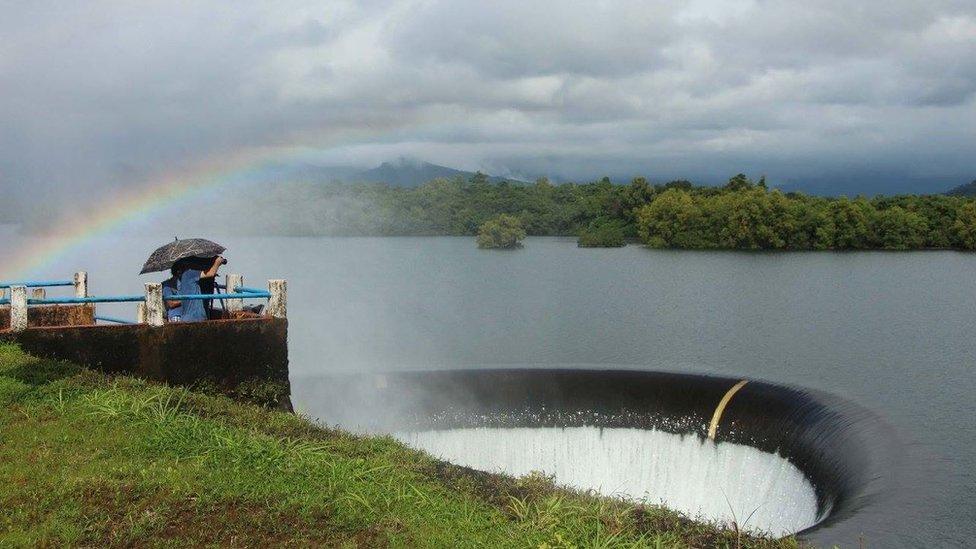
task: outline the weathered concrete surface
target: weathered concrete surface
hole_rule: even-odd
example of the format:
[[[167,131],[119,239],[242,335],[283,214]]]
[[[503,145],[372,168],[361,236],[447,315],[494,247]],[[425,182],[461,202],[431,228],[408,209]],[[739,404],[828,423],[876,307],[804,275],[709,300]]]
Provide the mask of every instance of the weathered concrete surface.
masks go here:
[[[24,350],[37,356],[66,360],[109,373],[123,373],[179,385],[212,385],[224,392],[235,395],[258,390],[249,388],[275,386],[277,406],[290,410],[287,345],[287,320],[264,317],[187,323],[173,323],[158,327],[143,325],[111,325],[44,327],[32,328],[20,333],[0,332],[0,339],[19,343]]]
[[[89,326],[95,323],[94,317],[95,311],[93,305],[86,304],[78,305],[36,305],[28,307],[28,327],[73,326]],[[0,310],[0,330],[10,329],[10,306],[2,306]]]

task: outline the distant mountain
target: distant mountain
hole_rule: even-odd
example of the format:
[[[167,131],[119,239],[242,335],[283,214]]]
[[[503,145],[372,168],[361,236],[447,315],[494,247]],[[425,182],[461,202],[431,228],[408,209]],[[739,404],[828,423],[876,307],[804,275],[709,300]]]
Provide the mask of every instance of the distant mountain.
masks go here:
[[[785,192],[792,191],[799,191],[807,194],[821,196],[843,196],[853,197],[859,195],[870,197],[877,195],[934,194],[942,194],[948,185],[945,177],[928,177],[906,176],[902,174],[866,172],[849,174],[830,174],[800,179],[787,180],[776,186]]]
[[[462,177],[467,180],[474,176],[475,172],[465,171],[426,162],[401,158],[393,162],[385,162],[377,167],[360,172],[352,176],[348,181],[359,182],[384,183],[394,186],[412,187],[420,185],[433,179]],[[496,183],[510,179],[494,176],[488,176],[489,182]]]
[[[322,166],[305,163],[284,163],[264,167],[260,173],[254,175],[259,178],[280,181],[286,180],[316,183],[384,183],[392,186],[415,187],[437,178],[450,178],[460,177],[468,180],[477,173],[466,171],[417,160],[401,158],[397,160],[385,162],[373,168],[365,169],[346,166]],[[488,175],[488,180],[492,183],[519,180]]]
[[[974,180],[967,184],[960,185],[953,188],[946,192],[945,194],[951,196],[961,196],[972,197],[976,196],[976,180]]]

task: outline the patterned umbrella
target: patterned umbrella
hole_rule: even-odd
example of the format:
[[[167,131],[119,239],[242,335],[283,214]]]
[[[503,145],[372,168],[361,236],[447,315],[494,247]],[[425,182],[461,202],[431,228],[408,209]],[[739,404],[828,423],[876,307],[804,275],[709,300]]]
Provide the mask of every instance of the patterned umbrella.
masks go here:
[[[156,249],[150,256],[139,274],[167,270],[181,259],[195,257],[205,258],[220,255],[226,248],[209,240],[196,238],[182,240],[178,239]]]

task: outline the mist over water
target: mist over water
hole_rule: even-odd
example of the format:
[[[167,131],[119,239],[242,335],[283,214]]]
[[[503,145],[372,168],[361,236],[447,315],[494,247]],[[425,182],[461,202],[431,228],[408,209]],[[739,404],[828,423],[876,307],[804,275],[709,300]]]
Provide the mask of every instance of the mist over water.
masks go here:
[[[801,472],[786,459],[745,445],[730,443],[713,443],[695,436],[678,435],[655,430],[623,428],[566,427],[562,428],[467,428],[393,433],[395,437],[412,446],[454,463],[485,471],[521,476],[537,471],[553,475],[557,483],[571,487],[653,504],[659,503],[688,515],[728,523],[737,522],[740,528],[782,536],[810,527],[818,520],[815,490]]]

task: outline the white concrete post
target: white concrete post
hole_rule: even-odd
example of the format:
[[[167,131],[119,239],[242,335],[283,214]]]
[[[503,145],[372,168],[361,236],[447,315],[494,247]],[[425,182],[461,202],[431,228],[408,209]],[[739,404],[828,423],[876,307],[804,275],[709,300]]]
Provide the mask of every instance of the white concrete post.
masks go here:
[[[75,272],[74,279],[75,297],[88,297],[88,281],[87,272],[83,271]]]
[[[41,287],[42,288],[31,288],[31,299],[46,299],[46,292],[45,288]]]
[[[165,310],[162,297],[162,287],[161,283],[145,283],[145,295],[146,323],[152,326],[162,326],[164,323],[164,312]]]
[[[146,307],[146,302],[138,302],[137,304],[136,321],[138,324],[142,324],[146,323],[147,318]]]
[[[26,330],[28,325],[28,317],[27,288],[24,286],[11,286],[10,309],[10,329],[14,332],[20,332]]]
[[[238,287],[243,286],[243,275],[239,274],[226,274],[225,279],[226,293],[234,293]],[[239,311],[243,309],[243,299],[229,299],[225,301],[225,309],[229,311]]]
[[[286,318],[287,314],[287,286],[285,280],[277,279],[268,280],[268,285],[270,296],[268,306],[268,313],[271,317],[278,318]]]

